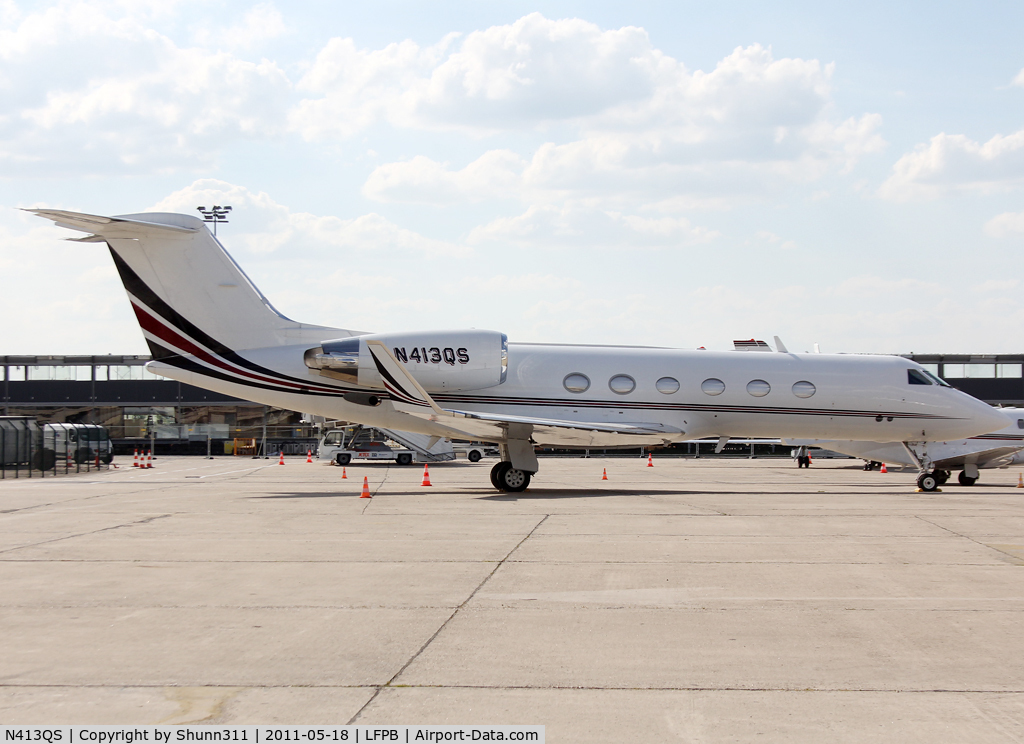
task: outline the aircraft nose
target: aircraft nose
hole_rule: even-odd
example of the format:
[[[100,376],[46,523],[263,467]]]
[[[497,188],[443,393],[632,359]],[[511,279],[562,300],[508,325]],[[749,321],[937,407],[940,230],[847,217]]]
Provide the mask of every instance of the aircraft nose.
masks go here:
[[[977,432],[980,434],[993,432],[1005,428],[1011,424],[1011,418],[1000,410],[982,402],[983,401],[973,400],[971,413],[973,419],[983,431]]]

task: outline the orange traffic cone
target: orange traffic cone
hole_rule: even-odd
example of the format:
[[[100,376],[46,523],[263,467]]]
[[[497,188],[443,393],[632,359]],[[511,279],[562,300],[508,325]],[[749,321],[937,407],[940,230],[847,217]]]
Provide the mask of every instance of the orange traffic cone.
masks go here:
[[[649,453],[647,467],[653,467],[652,454],[653,453]]]
[[[307,458],[306,463],[311,463],[313,462],[312,458],[311,449],[307,449]]]
[[[283,465],[285,464],[283,450],[280,452],[280,456],[279,460],[278,465]]]
[[[883,462],[881,466],[880,473],[888,473],[887,468],[885,463]]]
[[[1024,488],[1024,474],[1019,474],[1017,488]]]
[[[369,490],[367,477],[364,476],[364,483],[362,488],[362,492],[360,498],[372,498]]]
[[[347,479],[346,467],[343,467],[343,472],[341,478],[343,479]]]
[[[603,474],[601,480],[608,480],[606,469],[605,467],[603,470]]]
[[[147,459],[146,463],[145,468],[149,469],[153,468],[152,461],[152,453],[150,449],[148,452],[147,450]]]
[[[98,452],[95,459],[95,466],[98,470],[100,467],[100,456]]]
[[[428,465],[429,464],[425,463],[423,478],[421,486],[432,486],[429,477]]]
[[[140,467],[139,464],[139,455],[137,447],[134,451],[134,456],[133,467],[137,468]]]

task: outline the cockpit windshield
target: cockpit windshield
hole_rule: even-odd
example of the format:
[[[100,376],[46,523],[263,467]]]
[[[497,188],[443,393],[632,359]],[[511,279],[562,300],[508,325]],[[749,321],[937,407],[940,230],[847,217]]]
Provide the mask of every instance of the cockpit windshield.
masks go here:
[[[947,387],[952,387],[946,381],[926,370],[922,370],[924,375],[925,375],[936,384],[940,386]]]
[[[914,369],[912,368],[907,370],[908,376],[908,384],[915,385],[937,385],[945,387],[951,387],[947,382],[926,370],[920,369]]]
[[[927,378],[924,372],[916,369],[907,369],[908,377],[908,384],[915,385],[933,385],[932,381]]]

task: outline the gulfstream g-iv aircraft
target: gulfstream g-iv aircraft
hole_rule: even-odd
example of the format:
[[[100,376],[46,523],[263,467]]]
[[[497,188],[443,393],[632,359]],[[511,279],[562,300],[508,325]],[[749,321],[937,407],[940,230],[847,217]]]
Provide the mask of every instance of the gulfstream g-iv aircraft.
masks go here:
[[[774,437],[902,442],[917,457],[923,489],[934,480],[925,442],[969,437],[1005,427],[1006,418],[978,400],[945,385],[911,360],[886,356],[732,352],[645,347],[512,343],[499,331],[461,330],[373,333],[298,323],[276,311],[198,218],[180,214],[148,213],[109,217],[45,209],[28,210],[61,226],[89,234],[78,242],[107,244],[154,358],[147,368],[159,375],[247,400],[380,428],[498,443],[502,459],[491,471],[492,485],[504,491],[523,491],[539,468],[533,445],[573,448],[655,446],[704,437]]]

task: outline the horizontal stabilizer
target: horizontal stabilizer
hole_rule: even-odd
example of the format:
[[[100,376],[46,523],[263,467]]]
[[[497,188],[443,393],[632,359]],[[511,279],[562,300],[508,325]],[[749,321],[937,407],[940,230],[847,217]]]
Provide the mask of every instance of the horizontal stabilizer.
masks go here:
[[[125,237],[135,237],[142,233],[150,233],[154,232],[188,234],[197,232],[200,227],[170,224],[139,219],[123,217],[108,217],[62,210],[44,209],[28,209],[24,210],[55,222],[58,226],[112,238]],[[196,222],[196,218],[187,218]]]

